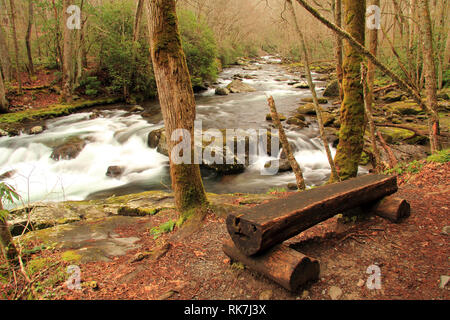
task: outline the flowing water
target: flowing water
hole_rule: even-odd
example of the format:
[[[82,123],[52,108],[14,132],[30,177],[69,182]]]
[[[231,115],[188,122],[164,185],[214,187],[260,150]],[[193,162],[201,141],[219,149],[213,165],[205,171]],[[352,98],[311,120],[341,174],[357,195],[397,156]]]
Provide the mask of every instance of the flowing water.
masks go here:
[[[47,121],[45,133],[37,135],[24,135],[0,138],[0,174],[12,170],[16,173],[5,181],[16,188],[26,202],[43,201],[81,200],[120,195],[151,190],[169,190],[170,183],[168,158],[147,146],[148,133],[163,126],[161,114],[157,112],[151,119],[144,119],[140,114],[131,114],[122,108],[99,108],[101,116],[93,119],[90,112],[80,113]],[[257,92],[216,96],[213,88],[197,96],[197,119],[202,120],[204,129],[214,128],[221,129],[268,129],[270,124],[265,118],[268,112],[267,97],[272,95],[276,102],[278,111],[286,116],[293,115],[301,99],[310,95],[309,90],[295,89],[287,83],[301,75],[287,75],[280,65],[272,63],[278,61],[271,57],[264,57],[254,66],[261,66],[261,70],[243,70],[243,67],[235,67],[224,70],[219,79],[220,86],[224,86],[231,82],[234,74],[250,75],[254,78],[243,81],[256,88]],[[293,172],[281,173],[274,176],[262,176],[261,171],[269,157],[261,157],[257,163],[248,168],[244,173],[230,176],[218,176],[210,172],[203,172],[205,188],[208,192],[223,193],[255,193],[266,192],[271,188],[284,187],[291,182],[296,182]],[[309,128],[299,129],[287,126],[287,135],[296,150],[295,156],[302,168],[308,186],[320,185],[328,179],[330,170],[324,150],[318,135],[318,127],[313,123]],[[54,161],[50,156],[54,147],[69,137],[79,137],[90,141],[78,156],[71,160]],[[105,174],[109,166],[122,166],[126,168],[121,178],[109,178]],[[148,110],[158,110],[157,102],[153,101],[142,105]],[[323,83],[317,83],[319,94],[323,89]]]

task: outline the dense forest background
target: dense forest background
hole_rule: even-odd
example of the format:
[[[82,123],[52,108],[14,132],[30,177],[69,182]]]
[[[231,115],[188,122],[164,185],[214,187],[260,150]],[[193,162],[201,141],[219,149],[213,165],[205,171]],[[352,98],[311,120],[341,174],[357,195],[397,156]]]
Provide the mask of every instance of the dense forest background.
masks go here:
[[[221,67],[236,63],[239,57],[252,57],[267,54],[279,54],[293,62],[301,60],[301,51],[293,25],[288,22],[285,2],[277,0],[262,1],[250,0],[183,0],[177,2],[183,44],[194,88],[200,90],[208,83],[214,82]],[[70,91],[77,95],[96,96],[102,94],[122,94],[134,102],[156,96],[156,88],[151,63],[146,19],[142,19],[142,9],[133,0],[106,1],[81,1],[71,1],[81,9],[81,29],[71,33],[68,51],[71,69]],[[42,70],[55,75],[54,83],[60,83],[63,77],[64,41],[61,19],[63,8],[63,0],[42,1],[36,0],[7,1],[1,0],[0,5],[0,30],[1,66],[7,91],[21,82],[36,79]],[[393,1],[381,1],[382,15],[378,58],[387,64],[396,74],[405,77],[405,73],[422,87],[424,83],[422,51],[420,44],[422,33],[416,1],[397,0]],[[430,1],[430,9],[435,50],[438,89],[449,85],[450,76],[448,68],[449,59],[448,28],[448,1]],[[330,60],[334,58],[335,36],[306,11],[297,8],[297,17],[314,61]],[[331,21],[335,20],[335,1],[314,1],[321,13]]]

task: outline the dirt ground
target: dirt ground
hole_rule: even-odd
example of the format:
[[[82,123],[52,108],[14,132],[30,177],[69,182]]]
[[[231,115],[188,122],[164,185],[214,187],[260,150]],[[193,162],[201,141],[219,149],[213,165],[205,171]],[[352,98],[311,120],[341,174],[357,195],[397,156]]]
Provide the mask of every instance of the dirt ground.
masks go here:
[[[82,290],[69,290],[63,281],[56,282],[51,296],[42,293],[38,298],[104,300],[126,299],[143,300],[147,299],[174,300],[227,300],[268,299],[283,300],[307,299],[316,300],[341,299],[345,300],[366,299],[449,299],[449,287],[440,288],[441,276],[449,276],[449,262],[450,256],[446,226],[450,225],[449,215],[450,201],[450,163],[442,164],[431,163],[416,175],[407,174],[399,177],[400,188],[398,195],[408,200],[412,207],[411,217],[399,224],[394,224],[378,217],[367,217],[361,221],[343,224],[336,217],[312,228],[287,242],[293,248],[320,261],[321,271],[319,280],[304,287],[295,293],[289,292],[270,280],[247,269],[238,263],[231,263],[221,248],[222,241],[228,237],[224,220],[226,210],[221,214],[210,213],[198,231],[188,238],[177,240],[178,229],[154,239],[149,230],[150,226],[158,225],[177,217],[174,211],[166,210],[154,216],[137,218],[133,224],[118,225],[114,232],[124,238],[139,237],[138,248],[130,250],[123,255],[112,257],[107,261],[96,261],[85,263],[76,263],[80,266],[82,285]],[[377,265],[381,270],[381,290],[369,290],[365,284],[370,275],[366,273],[368,266]],[[62,249],[39,252],[39,257],[53,258],[61,255]],[[237,196],[233,202],[243,205]],[[152,252],[146,256],[141,254],[145,252]],[[287,194],[277,194],[279,198]]]
[[[151,249],[158,245],[145,227],[127,228],[116,231],[124,236],[138,235],[142,240],[140,250],[131,251],[125,256],[117,257],[111,262],[90,263],[81,266],[83,281],[96,281],[98,289],[84,289],[80,291],[67,291],[66,299],[284,299],[330,299],[330,288],[335,287],[332,291],[343,292],[339,299],[450,299],[448,288],[439,288],[441,275],[448,275],[450,254],[447,236],[442,229],[449,224],[450,192],[450,164],[443,164],[429,164],[424,170],[406,183],[400,178],[401,186],[398,195],[408,200],[412,208],[411,217],[400,224],[394,224],[374,216],[357,224],[343,225],[334,218],[319,225],[289,241],[291,246],[305,254],[319,259],[321,267],[320,280],[307,286],[296,293],[291,293],[261,276],[243,268],[238,264],[231,265],[221,248],[222,240],[228,237],[223,217],[209,215],[199,232],[183,242],[170,241],[170,233],[158,239],[158,243],[170,242],[170,249],[156,261],[146,259],[130,264],[130,260],[142,249]],[[370,290],[364,285],[369,275],[366,271],[370,265],[377,265],[381,268],[382,290]],[[141,220],[141,226],[145,226],[147,218]]]

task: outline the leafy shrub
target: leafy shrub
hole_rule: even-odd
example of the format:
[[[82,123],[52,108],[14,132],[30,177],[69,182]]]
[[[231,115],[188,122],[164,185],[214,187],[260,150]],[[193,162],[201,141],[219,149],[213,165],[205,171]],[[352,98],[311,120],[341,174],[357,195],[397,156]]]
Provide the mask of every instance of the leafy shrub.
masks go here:
[[[217,48],[213,33],[206,23],[203,19],[198,19],[191,11],[181,10],[178,12],[180,31],[182,40],[182,44],[186,57],[188,66],[190,73],[193,86],[200,86],[206,81],[215,81],[217,77],[218,67],[216,63],[217,52]]]
[[[439,152],[434,154],[427,158],[428,163],[429,162],[446,163],[450,162],[450,149],[446,149],[446,150],[439,151]]]

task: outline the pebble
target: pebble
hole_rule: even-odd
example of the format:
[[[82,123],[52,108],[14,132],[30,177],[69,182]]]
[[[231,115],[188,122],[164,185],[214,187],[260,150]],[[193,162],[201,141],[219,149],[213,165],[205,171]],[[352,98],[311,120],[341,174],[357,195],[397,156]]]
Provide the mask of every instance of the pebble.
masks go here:
[[[332,300],[337,300],[341,297],[343,293],[341,289],[339,287],[333,286],[329,289],[329,294]]]
[[[446,235],[450,235],[450,226],[445,226],[442,231],[442,234]]]
[[[260,294],[259,299],[260,300],[269,300],[271,299],[273,295],[273,291],[271,290],[268,290],[264,291]]]
[[[365,281],[361,279],[360,279],[358,283],[357,284],[358,287],[363,287],[365,283]]]

